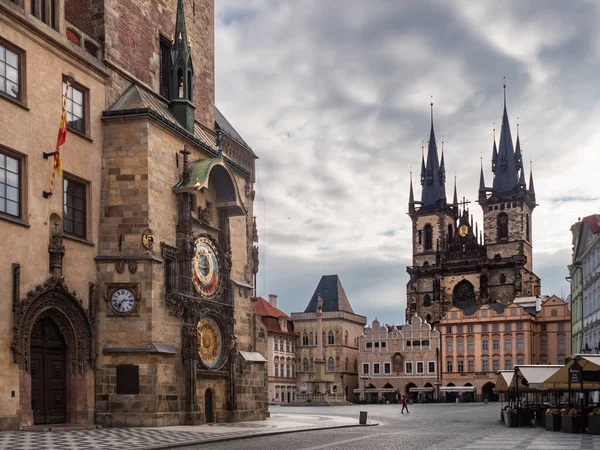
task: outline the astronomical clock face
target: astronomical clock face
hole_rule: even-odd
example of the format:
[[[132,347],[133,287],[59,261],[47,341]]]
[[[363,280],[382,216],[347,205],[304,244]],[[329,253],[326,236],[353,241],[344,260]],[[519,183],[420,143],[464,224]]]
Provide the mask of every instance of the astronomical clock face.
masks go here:
[[[459,230],[459,234],[461,237],[465,237],[467,236],[469,231],[469,227],[466,225],[464,224],[460,226],[458,232]]]
[[[206,237],[201,237],[195,241],[195,250],[192,262],[193,281],[196,289],[200,295],[206,298],[210,298],[217,294],[220,287],[222,275],[219,263],[219,252],[213,241]]]
[[[219,325],[213,320],[208,318],[202,320],[197,324],[198,340],[198,353],[203,363],[210,368],[214,368],[219,362],[222,353],[223,343],[222,334]]]

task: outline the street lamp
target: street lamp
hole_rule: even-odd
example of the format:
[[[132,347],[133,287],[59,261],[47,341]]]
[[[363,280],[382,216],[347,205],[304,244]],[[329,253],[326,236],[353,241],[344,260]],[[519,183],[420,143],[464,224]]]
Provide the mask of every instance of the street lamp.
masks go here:
[[[366,403],[366,386],[367,380],[369,380],[372,378],[369,376],[360,376],[359,379],[363,380],[363,401],[365,405]]]

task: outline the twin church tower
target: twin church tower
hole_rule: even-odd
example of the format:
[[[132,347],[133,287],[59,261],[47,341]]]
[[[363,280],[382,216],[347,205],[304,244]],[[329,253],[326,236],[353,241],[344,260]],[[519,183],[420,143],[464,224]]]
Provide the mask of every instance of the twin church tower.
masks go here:
[[[407,299],[406,320],[415,314],[435,325],[452,306],[474,310],[481,304],[496,302],[507,304],[512,303],[515,298],[540,295],[540,278],[533,273],[532,260],[532,213],[536,205],[532,172],[526,184],[519,135],[514,146],[508,118],[505,94],[503,116],[499,144],[494,137],[492,160],[493,183],[491,187],[486,185],[482,166],[480,176],[478,202],[483,211],[483,229],[479,230],[472,217],[465,201],[459,203],[455,182],[453,199],[450,203],[446,197],[444,153],[439,159],[433,124],[433,112],[426,161],[423,155],[420,178],[422,187],[421,200],[415,201],[411,179],[408,213],[412,220],[413,252],[412,266],[407,267],[410,279],[407,285]]]

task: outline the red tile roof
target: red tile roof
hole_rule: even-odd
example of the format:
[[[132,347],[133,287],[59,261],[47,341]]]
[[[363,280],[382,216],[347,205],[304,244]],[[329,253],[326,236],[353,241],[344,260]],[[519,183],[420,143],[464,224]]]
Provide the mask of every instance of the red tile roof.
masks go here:
[[[600,232],[600,215],[598,215],[594,214],[583,218],[583,220],[593,233],[597,233]]]
[[[290,317],[282,311],[277,308],[273,307],[268,301],[261,297],[257,297],[257,301],[254,304],[254,313],[261,316],[266,317],[273,317],[278,318],[282,316],[291,321]]]

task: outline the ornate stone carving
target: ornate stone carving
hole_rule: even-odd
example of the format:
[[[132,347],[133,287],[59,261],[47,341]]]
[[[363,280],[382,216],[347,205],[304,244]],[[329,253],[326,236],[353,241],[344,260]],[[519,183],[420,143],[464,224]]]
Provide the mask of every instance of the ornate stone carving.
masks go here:
[[[252,253],[252,269],[254,274],[258,273],[259,267],[259,247],[257,246],[253,246]]]
[[[130,273],[136,273],[137,269],[138,266],[137,261],[132,261],[128,263],[128,268]]]
[[[115,270],[118,272],[116,273],[122,274],[125,270],[125,265],[124,261],[117,261],[115,264]]]
[[[29,291],[24,299],[18,303],[13,319],[13,338],[11,346],[14,361],[29,371],[31,330],[38,319],[43,316],[51,318],[56,324],[65,338],[68,347],[72,370],[83,372],[86,360],[92,369],[95,357],[94,350],[94,328],[84,308],[82,299],[77,296],[76,292],[71,290],[62,278],[51,278],[44,283]]]
[[[62,243],[63,236],[59,231],[59,222],[55,220],[54,227],[54,231],[52,232],[50,245],[49,245],[48,249],[50,256],[50,263],[49,267],[53,277],[56,279],[62,278],[63,261],[63,257],[65,253],[65,248]]]
[[[257,226],[256,221],[256,216],[253,217],[252,230],[252,242],[256,242],[257,243],[259,241],[258,234]]]
[[[154,237],[153,235],[148,233],[144,233],[142,236],[142,244],[145,249],[152,251],[153,249],[154,241]]]
[[[13,279],[13,290],[12,307],[13,313],[15,310],[20,298],[20,265],[15,263],[12,265]]]

